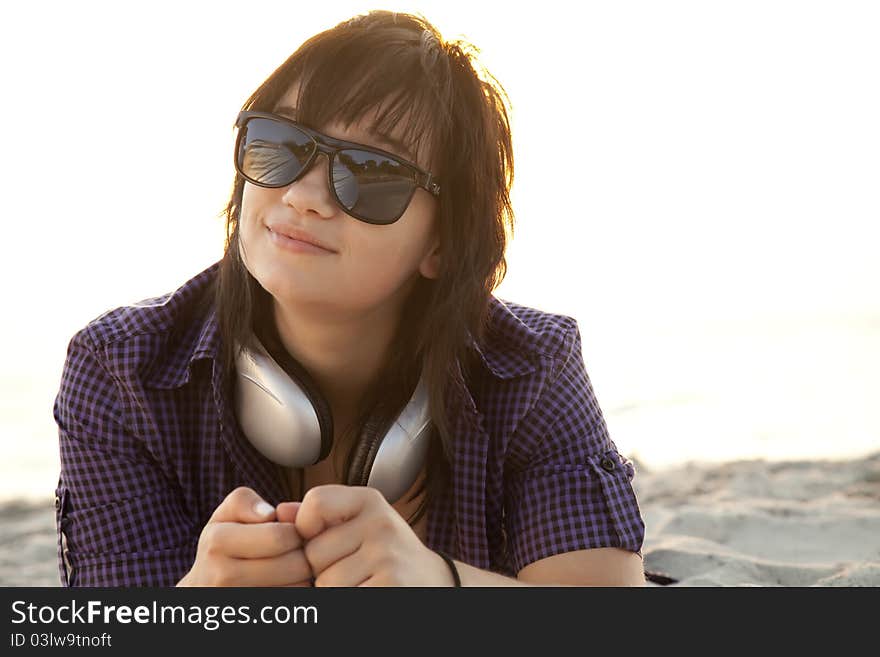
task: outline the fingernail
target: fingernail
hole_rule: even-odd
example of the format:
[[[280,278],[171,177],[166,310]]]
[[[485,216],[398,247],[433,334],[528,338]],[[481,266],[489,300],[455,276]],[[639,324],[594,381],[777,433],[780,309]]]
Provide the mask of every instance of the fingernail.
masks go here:
[[[262,516],[266,516],[270,515],[274,512],[274,508],[266,502],[261,500],[255,505],[255,509],[258,514]]]

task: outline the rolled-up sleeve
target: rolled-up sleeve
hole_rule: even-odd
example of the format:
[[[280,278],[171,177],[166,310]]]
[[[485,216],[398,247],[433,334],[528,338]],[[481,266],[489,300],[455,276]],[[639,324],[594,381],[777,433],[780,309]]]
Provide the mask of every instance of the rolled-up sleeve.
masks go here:
[[[505,477],[505,524],[509,555],[514,572],[537,560],[565,552],[602,547],[617,547],[641,554],[645,527],[631,482],[635,473],[633,464],[619,453],[609,434],[584,364],[579,328],[575,322],[558,356],[556,369],[531,411],[520,421],[514,436],[519,451],[528,455],[523,466],[515,469]]]
[[[184,512],[180,491],[168,479],[137,437],[126,429],[119,396],[119,387],[82,330],[70,341],[59,390],[54,402],[54,417],[58,426],[61,469],[55,496],[58,567],[62,586],[174,586],[188,571],[194,560],[199,532]]]

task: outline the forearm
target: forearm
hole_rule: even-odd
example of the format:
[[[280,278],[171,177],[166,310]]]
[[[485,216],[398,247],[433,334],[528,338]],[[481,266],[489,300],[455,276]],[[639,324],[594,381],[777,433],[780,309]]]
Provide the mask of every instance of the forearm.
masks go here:
[[[563,553],[532,562],[520,571],[518,578],[507,577],[501,574],[479,569],[465,563],[454,560],[463,586],[646,586],[643,562],[640,554],[617,548],[605,547]]]

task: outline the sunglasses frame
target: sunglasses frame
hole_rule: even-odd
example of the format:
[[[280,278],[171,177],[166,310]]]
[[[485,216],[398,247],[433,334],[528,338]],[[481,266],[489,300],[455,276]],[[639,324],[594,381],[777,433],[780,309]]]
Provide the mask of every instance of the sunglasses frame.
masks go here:
[[[320,152],[328,156],[328,183],[330,192],[336,203],[345,213],[364,222],[377,225],[386,225],[396,222],[405,212],[417,188],[423,188],[435,197],[440,195],[440,184],[431,173],[420,168],[417,164],[388,151],[355,142],[347,141],[334,138],[307,127],[289,118],[269,112],[250,110],[246,110],[239,113],[234,126],[237,131],[234,152],[234,165],[237,172],[248,181],[258,186],[266,188],[278,188],[287,186],[295,182],[311,168]],[[393,160],[412,172],[412,189],[402,211],[396,216],[388,220],[378,220],[366,217],[346,208],[338,197],[333,179],[333,161],[337,154],[344,150],[358,150],[376,154]],[[315,148],[296,176],[289,181],[282,184],[266,184],[253,179],[245,174],[239,165],[239,151],[244,131],[240,129],[250,118],[263,118],[292,126],[311,138]]]

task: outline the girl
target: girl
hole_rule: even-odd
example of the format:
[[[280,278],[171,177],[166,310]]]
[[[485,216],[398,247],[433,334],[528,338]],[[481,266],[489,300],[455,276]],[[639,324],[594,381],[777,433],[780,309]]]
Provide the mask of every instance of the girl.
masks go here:
[[[507,232],[514,230],[510,198],[513,164],[506,95],[494,77],[476,72],[472,47],[445,39],[421,16],[373,10],[306,40],[247,100],[236,122],[234,186],[226,209],[227,241],[222,259],[169,294],[106,312],[72,338],[55,406],[62,462],[56,497],[60,575],[65,586],[208,585],[261,586],[643,584],[643,523],[631,483],[635,471],[611,440],[584,366],[576,320],[499,299],[491,293],[504,277]]]

